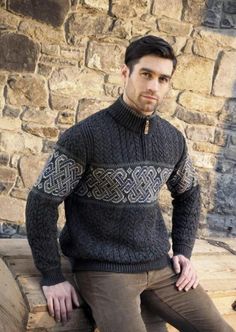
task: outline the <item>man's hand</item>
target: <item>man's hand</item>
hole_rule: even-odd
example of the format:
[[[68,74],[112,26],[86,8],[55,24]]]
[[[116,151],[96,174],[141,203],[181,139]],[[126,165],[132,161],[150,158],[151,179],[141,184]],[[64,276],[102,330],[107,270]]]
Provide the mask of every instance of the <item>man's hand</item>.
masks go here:
[[[180,292],[182,290],[188,291],[191,288],[196,288],[199,282],[196,272],[192,264],[189,259],[182,255],[176,255],[175,257],[174,255],[172,259],[173,263],[173,267],[176,273],[179,274],[180,272],[180,276],[176,283],[176,286]]]
[[[77,306],[79,306],[79,302],[78,297],[74,288],[68,281],[64,281],[55,285],[49,286],[44,286],[42,287],[44,295],[45,295],[47,302],[49,313],[52,317],[54,317],[56,321],[60,322],[61,321],[64,323],[68,321],[71,317],[73,306],[73,302]]]

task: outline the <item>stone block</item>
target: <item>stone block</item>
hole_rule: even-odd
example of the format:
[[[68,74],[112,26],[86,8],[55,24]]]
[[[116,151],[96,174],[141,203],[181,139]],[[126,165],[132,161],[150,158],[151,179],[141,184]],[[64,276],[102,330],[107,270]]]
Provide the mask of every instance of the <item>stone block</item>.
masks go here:
[[[202,39],[211,44],[215,44],[221,47],[227,48],[227,47],[235,49],[236,47],[236,30],[234,29],[227,29],[227,33],[222,33],[222,29],[214,29],[214,33],[212,33],[212,29],[208,28],[201,29],[201,27],[198,31],[198,33],[202,38]]]
[[[22,125],[22,129],[26,132],[33,135],[44,138],[57,138],[58,134],[58,130],[59,129],[48,126],[44,126],[39,124],[33,123],[26,123]]]
[[[223,119],[225,123],[228,123],[232,125],[236,125],[236,101],[233,99],[232,99],[228,101],[226,105],[226,110],[227,114],[225,118],[224,116],[224,119]]]
[[[72,125],[75,123],[75,112],[71,111],[68,111],[64,110],[66,111],[61,111],[58,116],[57,120],[57,124],[61,124]]]
[[[25,202],[22,200],[17,199],[9,197],[1,196],[0,197],[0,219],[4,221],[15,222],[13,223],[20,224],[24,223],[25,219]]]
[[[236,56],[236,51],[229,51],[231,52],[227,52],[223,53],[219,66],[219,69],[216,76],[213,86],[213,94],[216,96],[220,96],[228,98],[236,98],[236,60],[235,62]]]
[[[70,96],[75,96],[79,99],[87,97],[100,97],[104,95],[103,85],[104,81],[104,77],[102,74],[86,69],[80,70],[76,68],[63,68],[54,71],[51,76],[49,82],[49,86],[52,93],[65,95]]]
[[[220,49],[219,48],[218,46],[213,44],[209,44],[209,42],[204,41],[200,39],[198,39],[194,41],[193,48],[193,53],[200,56],[214,60],[216,60],[218,54]]]
[[[41,109],[32,109],[26,108],[26,110],[22,113],[21,118],[24,121],[42,124],[47,125],[53,125],[55,122],[56,115],[55,112],[53,112],[47,109],[39,110]]]
[[[11,156],[10,165],[13,168],[18,169],[18,166],[21,155],[20,154],[16,152],[17,153],[15,153]],[[20,181],[19,177],[17,177],[16,185],[17,187],[19,183],[20,185]]]
[[[226,29],[235,28],[236,26],[236,15],[223,14],[221,19],[220,26],[221,28]]]
[[[234,0],[226,0],[225,2],[224,0],[223,6],[223,10],[225,13],[232,14],[236,14],[236,4]]]
[[[20,109],[11,107],[10,105],[5,105],[5,106],[2,112],[4,117],[8,117],[14,119],[18,117],[21,111]]]
[[[236,145],[236,134],[232,134],[230,137],[230,141],[232,145]]]
[[[57,57],[46,55],[42,54],[39,59],[40,63],[42,63],[48,65],[60,67],[73,66],[77,67],[78,61],[71,59],[66,59],[61,57]]]
[[[41,76],[26,75],[23,76],[10,76],[7,83],[7,95],[6,99],[9,104],[18,106],[41,107],[47,107],[47,96],[46,85],[45,81]]]
[[[11,198],[12,197],[26,201],[29,193],[29,189],[27,188],[19,189],[21,188],[13,188],[10,193]]]
[[[58,45],[56,44],[42,44],[42,48],[41,49],[42,53],[46,54],[47,55],[55,56],[59,56],[59,50],[60,50]]]
[[[107,12],[108,12],[109,8],[109,0],[84,0],[84,5],[94,8],[95,8],[99,10],[103,10]]]
[[[21,152],[24,151],[24,147],[25,147],[24,143],[24,139],[22,134],[18,133],[10,132],[5,131],[0,133],[0,149],[3,151],[5,151],[11,154],[17,151]]]
[[[65,44],[64,37],[64,30],[62,29],[55,29],[54,27],[26,18],[28,19],[23,19],[20,23],[18,28],[19,32],[20,32],[43,44],[47,43],[52,44],[64,45]]]
[[[182,50],[185,49],[185,44],[186,46],[187,41],[186,37],[175,37],[175,41],[173,45],[172,46],[174,50],[176,56],[179,56],[177,55],[181,54]]]
[[[193,145],[193,150],[200,152],[204,152],[209,153],[216,154],[221,152],[221,150],[219,146],[209,143],[203,142],[195,142]]]
[[[14,184],[13,182],[5,182],[0,181],[0,195],[8,195],[10,192]]]
[[[8,153],[6,152],[0,152],[0,165],[5,166],[7,166],[9,162],[10,158]]]
[[[39,46],[35,42],[31,40],[27,37],[23,35],[15,33],[10,33],[4,34],[0,37],[0,68],[8,71],[21,72],[34,72],[39,53]]]
[[[42,155],[40,156],[25,156],[20,159],[19,168],[20,173],[23,183],[25,187],[30,189],[36,181],[44,166],[48,157],[49,156]]]
[[[235,161],[236,161],[236,146],[231,145],[226,149],[224,149],[224,154],[225,158]]]
[[[184,91],[186,92],[181,93],[178,100],[179,104],[180,104],[186,108],[200,111],[204,113],[216,113],[224,107],[225,100],[221,98],[212,97],[208,96],[208,97],[198,94],[187,91]]]
[[[222,147],[226,146],[228,138],[228,134],[223,130],[218,128],[215,130],[214,143],[214,144],[218,145]]]
[[[194,166],[197,167],[207,169],[214,169],[217,161],[215,156],[213,154],[207,153],[204,152],[204,153],[194,151],[194,152],[191,153],[191,158]]]
[[[2,8],[0,8],[0,15],[1,19],[0,24],[0,28],[2,31],[11,30],[16,30],[18,26],[20,21],[20,17],[18,17],[15,15],[9,12]]]
[[[68,95],[59,95],[52,93],[50,95],[49,101],[50,107],[54,110],[68,110],[66,109],[75,110],[77,107],[78,103],[78,99],[75,97]]]
[[[0,170],[0,182],[7,182],[14,183],[16,179],[16,170],[11,168],[6,167],[2,167],[1,165]]]
[[[205,0],[188,0],[184,2],[186,3],[185,4],[183,13],[183,17],[184,21],[189,22],[194,25],[199,26],[201,25],[203,16],[205,11]]]
[[[87,46],[87,41],[83,43],[81,42],[78,46],[78,48],[66,47],[61,47],[60,53],[62,58],[68,59],[71,60],[76,60],[79,66],[83,66],[85,61],[85,57]]]
[[[45,153],[50,153],[52,152],[54,147],[56,143],[52,141],[46,140],[44,140],[43,145],[43,147],[42,152]]]
[[[176,36],[189,36],[193,28],[192,24],[181,22],[176,21],[176,20],[165,18],[160,18],[162,19],[158,19],[158,24],[159,30],[171,35]]]
[[[109,98],[117,98],[122,94],[123,90],[120,86],[112,84],[107,83],[104,85],[104,89],[105,95]]]
[[[118,18],[138,17],[142,15],[150,12],[150,10],[152,2],[151,0],[112,0],[111,3],[111,13]]]
[[[13,119],[6,117],[2,117],[0,123],[0,130],[18,131],[20,131],[21,127],[21,123],[20,119]]]
[[[22,14],[23,16],[27,16],[31,17],[36,20],[42,21],[44,23],[52,25],[54,27],[58,27],[62,25],[70,7],[70,3],[69,0],[51,0],[45,1],[25,0],[21,1],[15,0],[8,0],[8,9],[16,13]]]
[[[76,122],[78,122],[99,111],[107,107],[112,104],[112,101],[108,101],[92,99],[81,99],[79,102],[77,115],[76,118]]]
[[[82,11],[78,13],[71,14],[66,23],[66,39],[69,44],[76,45],[80,44],[82,35],[86,37],[92,36],[96,36],[108,34],[111,28],[113,23],[113,19],[109,16],[98,12],[95,16],[93,12],[88,11],[84,12]]]
[[[183,5],[182,0],[176,0],[164,1],[154,0],[152,10],[152,14],[158,17],[164,16],[167,17],[180,20],[181,18],[183,7]]]
[[[43,146],[43,142],[41,138],[27,133],[23,131],[22,134],[24,139],[24,143],[25,147],[24,152],[36,154],[39,154],[42,150]]]
[[[51,75],[52,71],[53,68],[50,65],[42,63],[38,63],[37,68],[37,74],[41,75],[47,78]]]
[[[187,123],[192,124],[201,124],[211,126],[216,125],[216,118],[210,115],[204,114],[199,112],[195,112],[189,111],[181,107],[177,107],[177,109],[175,115],[177,118]]]
[[[136,17],[131,20],[125,20],[125,18],[121,19],[117,19],[112,30],[112,34],[116,37],[129,40],[132,38],[139,37],[147,34],[151,31],[155,31],[157,26],[156,20],[157,21],[156,17],[155,17],[151,15],[145,14],[140,17]]]
[[[177,68],[173,76],[173,84],[174,88],[181,90],[190,90],[202,93],[210,94],[211,91],[212,79],[214,68],[214,62],[208,59],[190,55],[183,55],[178,57],[178,63]]]
[[[117,44],[97,42],[93,41],[95,42],[90,42],[89,45],[87,53],[86,64],[89,68],[96,69],[106,72],[116,72],[120,70],[121,66],[124,61],[124,54],[125,50],[124,47],[123,47],[116,43]]]
[[[203,126],[193,126],[188,125],[186,129],[186,135],[188,139],[195,141],[200,141],[200,142],[204,141],[213,143],[214,140],[215,128],[211,127]]]

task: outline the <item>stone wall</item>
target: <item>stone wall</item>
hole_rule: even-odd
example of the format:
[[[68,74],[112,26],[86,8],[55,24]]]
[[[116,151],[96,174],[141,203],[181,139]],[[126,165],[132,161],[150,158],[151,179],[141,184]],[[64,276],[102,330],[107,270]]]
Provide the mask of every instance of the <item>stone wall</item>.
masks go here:
[[[81,1],[57,0],[40,1],[26,0],[0,0],[0,198],[0,233],[4,233],[8,225],[12,225],[8,235],[24,228],[24,211],[27,194],[60,134],[67,128],[111,103],[123,91],[119,71],[125,49],[129,42],[138,37],[147,34],[161,36],[171,43],[178,57],[178,67],[173,79],[173,89],[159,111],[160,115],[178,127],[185,135],[194,164],[198,172],[202,190],[202,209],[199,235],[236,235],[236,104],[236,10],[235,1],[212,0],[206,2],[202,0],[85,0]],[[160,195],[164,214],[169,225],[171,212],[171,203],[169,194],[165,188]],[[63,211],[59,223],[63,225]]]

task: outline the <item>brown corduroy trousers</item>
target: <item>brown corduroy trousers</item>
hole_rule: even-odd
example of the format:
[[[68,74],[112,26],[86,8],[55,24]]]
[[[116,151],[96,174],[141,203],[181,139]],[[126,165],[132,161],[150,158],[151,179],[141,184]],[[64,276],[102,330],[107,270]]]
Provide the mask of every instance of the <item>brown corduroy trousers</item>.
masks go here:
[[[141,273],[128,274],[124,273],[85,271],[76,272],[74,276],[79,292],[91,309],[93,317],[100,332],[167,332],[165,321],[172,325],[178,330],[182,332],[232,332],[234,331],[225,321],[220,315],[212,301],[199,284],[196,289],[192,289],[187,292],[183,291],[178,291],[175,285],[178,278],[171,265],[163,269]]]

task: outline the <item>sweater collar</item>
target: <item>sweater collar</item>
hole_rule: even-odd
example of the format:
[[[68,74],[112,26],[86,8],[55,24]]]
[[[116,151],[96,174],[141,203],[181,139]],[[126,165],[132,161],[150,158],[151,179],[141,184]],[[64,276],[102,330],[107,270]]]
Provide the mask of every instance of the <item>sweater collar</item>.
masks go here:
[[[109,111],[112,117],[118,122],[125,127],[133,131],[140,133],[144,133],[145,131],[145,126],[147,131],[148,132],[145,133],[151,133],[157,120],[157,116],[155,110],[152,115],[148,116],[143,115],[138,113],[134,110],[127,104],[124,101],[122,96],[121,95],[109,109]],[[148,130],[147,130],[147,126],[148,126]]]

